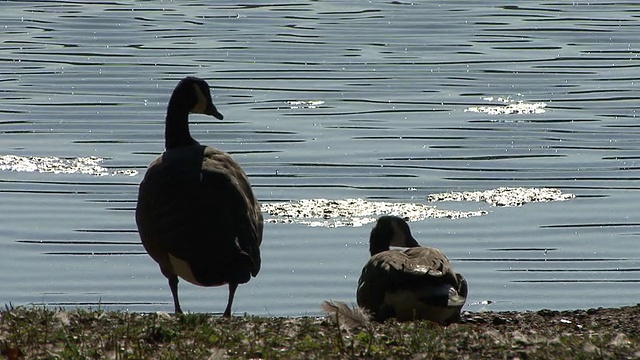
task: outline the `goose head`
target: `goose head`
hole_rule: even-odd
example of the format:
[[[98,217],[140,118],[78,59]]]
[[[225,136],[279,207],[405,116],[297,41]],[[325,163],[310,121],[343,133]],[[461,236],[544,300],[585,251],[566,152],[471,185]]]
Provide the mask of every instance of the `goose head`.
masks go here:
[[[381,216],[378,220],[371,232],[370,237],[370,252],[371,256],[381,252],[389,250],[390,246],[405,247],[419,247],[420,245],[412,235],[408,224],[403,218],[395,216]]]
[[[198,143],[190,135],[188,123],[188,117],[189,113],[205,114],[216,118],[222,120],[223,116],[217,109],[213,103],[210,88],[207,82],[200,78],[190,76],[182,79],[174,89],[168,104],[166,120],[165,137],[165,144],[167,149],[182,146],[194,145]]]
[[[223,115],[218,111],[213,103],[211,96],[210,88],[207,82],[200,78],[190,76],[182,79],[173,91],[169,104],[169,110],[180,111],[186,113],[198,113],[213,116],[220,120],[223,120]]]

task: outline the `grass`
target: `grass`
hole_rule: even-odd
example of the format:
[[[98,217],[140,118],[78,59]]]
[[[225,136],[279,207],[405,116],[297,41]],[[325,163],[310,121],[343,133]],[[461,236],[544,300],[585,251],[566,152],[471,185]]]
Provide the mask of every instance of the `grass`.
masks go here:
[[[444,327],[429,322],[387,323],[368,323],[348,328],[329,318],[313,317],[273,317],[237,316],[230,319],[204,314],[131,313],[127,312],[77,309],[73,311],[35,307],[7,307],[0,312],[0,348],[5,359],[249,359],[440,359],[463,358],[536,359],[613,359],[640,358],[640,305],[633,307],[566,312],[545,311],[518,313],[465,313],[463,323]]]

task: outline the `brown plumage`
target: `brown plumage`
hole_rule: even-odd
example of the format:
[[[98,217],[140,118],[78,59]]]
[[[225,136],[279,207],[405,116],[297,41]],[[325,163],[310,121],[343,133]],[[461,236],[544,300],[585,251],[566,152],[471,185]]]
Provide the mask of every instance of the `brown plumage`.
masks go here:
[[[219,119],[223,118],[212,102],[209,86],[203,79],[187,77],[180,81],[174,90],[168,105],[165,128],[165,152],[150,164],[140,185],[136,214],[136,221],[142,243],[150,256],[159,264],[162,274],[167,278],[172,293],[175,313],[182,313],[178,297],[178,277],[197,285],[212,286],[229,285],[229,296],[224,316],[229,318],[235,292],[238,285],[247,282],[258,274],[261,264],[259,247],[262,241],[263,221],[259,205],[253,193],[247,177],[238,163],[225,152],[200,144],[189,135],[188,113],[199,113],[213,116]]]
[[[447,324],[459,321],[461,309],[465,302],[468,290],[466,281],[462,275],[454,272],[447,257],[438,249],[420,246],[413,237],[409,227],[404,219],[393,216],[382,216],[377,222],[370,235],[370,249],[371,257],[364,267],[358,284],[357,295],[357,304],[369,311],[378,322],[394,317],[401,321],[421,319],[434,321],[440,324]],[[389,250],[390,246],[409,247],[405,250]]]

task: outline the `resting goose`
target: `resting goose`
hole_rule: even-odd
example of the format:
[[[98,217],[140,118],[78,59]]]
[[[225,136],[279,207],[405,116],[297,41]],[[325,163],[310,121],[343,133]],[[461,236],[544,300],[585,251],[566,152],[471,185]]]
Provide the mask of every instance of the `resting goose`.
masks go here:
[[[158,264],[163,275],[167,278],[173,298],[175,313],[182,313],[178,296],[178,277],[196,285],[211,286],[229,285],[229,294],[224,316],[230,318],[232,304],[237,286],[247,282],[258,274],[261,264],[259,247],[262,239],[263,221],[259,206],[246,175],[240,166],[229,154],[211,147],[201,145],[191,137],[188,122],[189,113],[207,114],[221,120],[224,116],[219,113],[212,101],[209,86],[204,80],[194,77],[186,77],[180,81],[172,93],[167,109],[165,135],[165,152],[150,164],[140,185],[136,213],[136,221],[140,237],[146,251]]]
[[[371,257],[364,267],[358,283],[357,296],[358,305],[370,312],[374,319],[381,322],[389,318],[397,318],[400,322],[420,319],[433,321],[440,324],[447,324],[460,321],[460,311],[466,300],[467,292],[467,283],[463,276],[454,272],[448,259],[439,249],[427,247],[421,247],[412,235],[408,224],[404,219],[394,216],[381,216],[370,234],[370,249]],[[409,247],[405,250],[390,250],[390,246]]]

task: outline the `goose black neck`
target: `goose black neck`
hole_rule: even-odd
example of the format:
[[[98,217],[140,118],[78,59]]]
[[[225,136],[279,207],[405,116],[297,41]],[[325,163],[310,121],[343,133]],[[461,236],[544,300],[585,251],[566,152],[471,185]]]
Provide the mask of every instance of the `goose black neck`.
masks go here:
[[[393,237],[393,229],[388,221],[383,221],[379,220],[371,231],[369,241],[369,245],[370,255],[373,256],[381,252],[389,250],[392,237]]]
[[[165,127],[165,148],[168,149],[179,147],[194,145],[198,144],[198,142],[190,136],[189,125],[188,119],[189,111],[184,109],[180,109],[180,107],[172,106],[174,101],[170,101],[167,113]]]
[[[386,251],[390,249],[390,247],[388,243],[381,243],[378,241],[370,241],[369,252],[370,250],[370,255],[373,256],[381,252]]]

